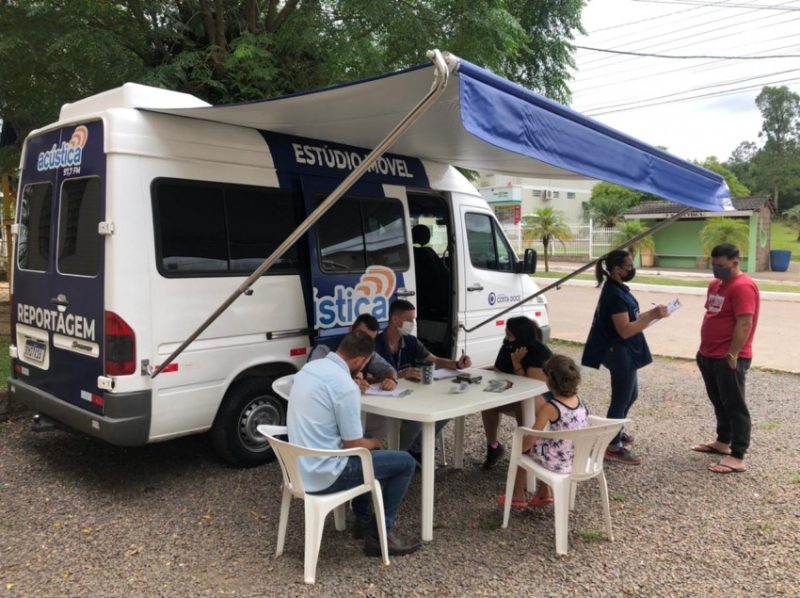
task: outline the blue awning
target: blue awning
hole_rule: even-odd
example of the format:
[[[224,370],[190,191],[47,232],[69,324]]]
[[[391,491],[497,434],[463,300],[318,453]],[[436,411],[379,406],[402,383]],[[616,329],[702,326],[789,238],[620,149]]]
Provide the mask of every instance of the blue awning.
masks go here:
[[[473,169],[527,177],[590,178],[615,183],[705,211],[733,210],[725,180],[719,175],[642,142],[459,58],[447,57],[454,69],[447,89],[432,108],[391,148],[391,152]],[[422,65],[387,75],[292,96],[222,106],[156,110],[166,113],[369,148],[375,147],[429,89],[433,80],[433,66]]]

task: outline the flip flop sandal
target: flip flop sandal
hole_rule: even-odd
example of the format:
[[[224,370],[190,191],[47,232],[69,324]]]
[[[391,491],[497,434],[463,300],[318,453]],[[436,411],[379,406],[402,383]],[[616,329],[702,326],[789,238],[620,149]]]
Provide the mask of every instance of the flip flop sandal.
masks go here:
[[[691,447],[691,450],[697,452],[706,454],[710,454],[729,455],[730,452],[721,451],[711,444],[700,444]]]
[[[721,474],[725,475],[733,473],[743,473],[748,470],[745,468],[735,468],[731,466],[725,464],[719,463],[714,463],[708,466],[708,470],[713,473]],[[722,468],[722,470],[712,468]]]
[[[514,501],[512,498],[511,506],[514,508],[527,508],[529,505],[528,501],[522,500],[524,501]],[[504,508],[506,500],[505,495],[500,495],[497,500],[499,505]]]
[[[554,499],[552,496],[542,497],[535,494],[528,503],[528,506],[533,507],[544,507],[554,503]]]

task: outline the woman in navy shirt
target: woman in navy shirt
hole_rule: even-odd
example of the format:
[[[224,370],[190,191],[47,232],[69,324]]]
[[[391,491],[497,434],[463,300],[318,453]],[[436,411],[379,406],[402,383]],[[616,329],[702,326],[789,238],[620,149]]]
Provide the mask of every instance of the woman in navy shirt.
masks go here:
[[[611,402],[606,417],[618,419],[626,418],[638,395],[638,381],[637,370],[653,362],[643,331],[650,323],[668,315],[666,306],[659,305],[643,313],[639,312],[639,305],[626,283],[634,279],[635,271],[631,254],[623,250],[615,250],[597,262],[595,275],[599,285],[603,285],[581,361],[582,365],[598,369],[601,364],[611,372]],[[613,439],[606,452],[606,459],[634,465],[641,464],[641,458],[628,447],[633,444],[633,437],[622,431]]]

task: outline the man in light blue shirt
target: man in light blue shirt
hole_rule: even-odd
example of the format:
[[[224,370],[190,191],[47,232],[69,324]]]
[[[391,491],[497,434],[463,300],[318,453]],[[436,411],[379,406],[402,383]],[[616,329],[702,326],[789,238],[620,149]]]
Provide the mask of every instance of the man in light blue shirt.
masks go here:
[[[384,451],[380,440],[363,437],[360,415],[360,391],[352,376],[361,371],[373,352],[374,344],[370,337],[358,332],[351,332],[342,339],[336,352],[328,354],[325,358],[308,362],[295,376],[288,404],[287,424],[290,443],[311,448],[334,450],[345,448],[364,447],[371,450],[375,477],[381,482],[390,555],[403,555],[416,551],[421,545],[419,541],[406,541],[393,534],[393,529],[398,509],[406,493],[415,469],[414,459],[406,451]],[[313,458],[306,457],[299,460],[303,482],[308,492],[323,494],[345,490],[363,483],[361,460],[357,457],[335,457]],[[369,556],[380,556],[380,550],[371,502],[371,494],[365,493],[354,499],[352,505],[356,518],[353,535],[365,539],[364,551]]]

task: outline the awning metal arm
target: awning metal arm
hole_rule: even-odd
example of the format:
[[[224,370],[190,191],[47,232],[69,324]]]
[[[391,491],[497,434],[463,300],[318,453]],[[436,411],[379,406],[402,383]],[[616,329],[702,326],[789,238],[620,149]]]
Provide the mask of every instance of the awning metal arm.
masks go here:
[[[563,277],[550,284],[531,295],[508,307],[470,328],[466,328],[463,323],[459,324],[459,328],[463,329],[466,333],[472,332],[491,322],[494,322],[496,319],[552,289],[557,289],[565,282],[573,278],[579,274],[591,268],[599,261],[606,257],[610,252],[628,247],[642,239],[667,226],[695,208],[687,207],[677,213],[668,219],[658,223],[646,231],[627,241],[623,244],[610,250],[601,256],[580,267]]]
[[[151,379],[157,376],[202,333],[242,294],[256,281],[304,234],[332,207],[335,203],[397,140],[431,107],[446,88],[449,79],[450,71],[446,57],[438,50],[430,50],[427,55],[434,65],[434,81],[430,90],[418,103],[386,136],[365,158],[303,222],[275,250],[200,326],[156,368],[152,372]],[[452,68],[457,68],[457,61],[452,61]]]

